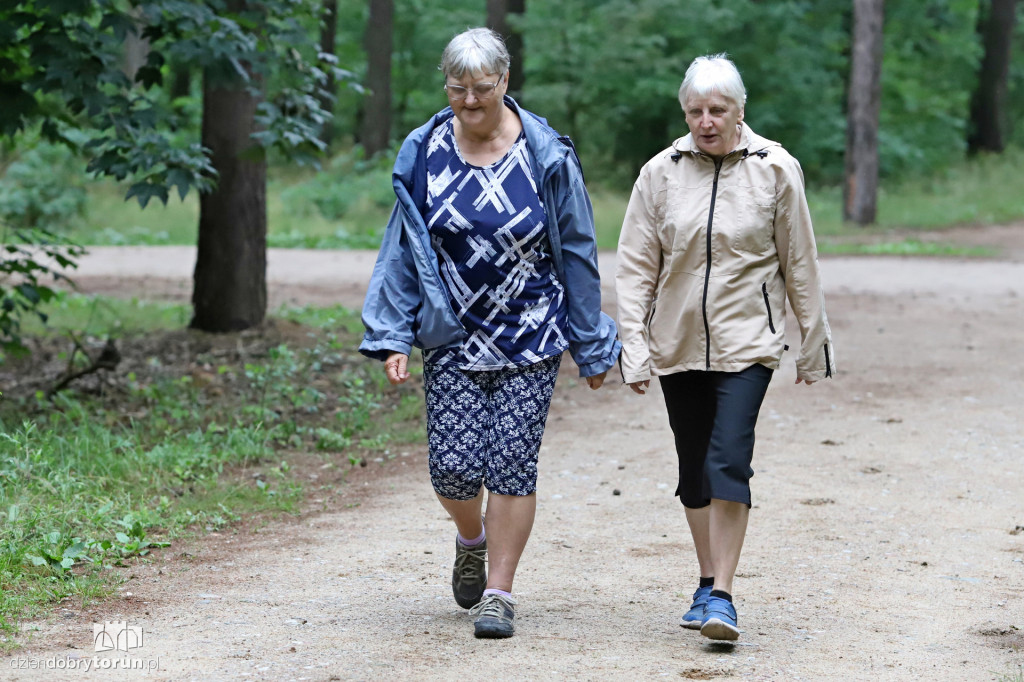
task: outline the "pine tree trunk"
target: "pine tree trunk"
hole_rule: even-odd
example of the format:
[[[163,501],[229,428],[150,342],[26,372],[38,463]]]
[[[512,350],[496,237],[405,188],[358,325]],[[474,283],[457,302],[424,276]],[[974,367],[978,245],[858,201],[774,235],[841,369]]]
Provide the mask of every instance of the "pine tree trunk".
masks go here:
[[[387,149],[390,142],[391,116],[391,68],[393,21],[393,0],[370,0],[370,13],[364,37],[364,42],[368,57],[368,65],[365,85],[370,93],[365,98],[361,125],[360,140],[367,158]]]
[[[178,62],[171,64],[170,69],[169,90],[168,94],[172,101],[189,95],[191,91],[191,81],[192,73],[188,65],[184,63]]]
[[[516,99],[518,103],[523,104],[523,89],[525,81],[524,62],[524,45],[521,30],[509,22],[509,15],[515,15],[520,18],[525,15],[525,0],[487,0],[487,26],[504,38],[511,59],[508,94]]]
[[[879,165],[878,142],[883,44],[884,0],[854,0],[854,13],[851,55],[851,70],[848,100],[843,219],[862,225],[872,224],[876,220]]]
[[[324,54],[336,55],[337,16],[337,0],[323,0],[323,6],[320,39],[320,52]],[[331,116],[324,124],[320,134],[321,139],[326,145],[330,146],[333,140],[334,126],[333,120],[334,108],[334,97],[336,93],[336,81],[333,73],[329,73],[325,89],[330,96],[320,96],[320,107]]]
[[[992,0],[988,3],[983,3],[979,15],[978,33],[984,50],[977,87],[972,97],[970,133],[968,139],[969,152],[985,151],[1002,152],[1006,145],[1006,121],[1005,104],[1011,58],[1013,30],[1015,18],[1015,0]],[[985,4],[989,7],[985,13]]]
[[[198,249],[194,278],[192,327],[209,332],[225,332],[242,330],[261,324],[266,314],[266,163],[262,154],[247,156],[254,146],[250,136],[256,129],[254,118],[259,99],[239,81],[233,83],[215,82],[207,75],[204,79],[201,143],[212,151],[212,164],[219,174],[216,190],[200,197]]]

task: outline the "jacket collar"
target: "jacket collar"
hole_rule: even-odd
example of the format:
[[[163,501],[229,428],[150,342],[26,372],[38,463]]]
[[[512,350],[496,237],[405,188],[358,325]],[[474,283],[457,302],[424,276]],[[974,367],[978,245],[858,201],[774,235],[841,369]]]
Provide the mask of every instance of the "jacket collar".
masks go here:
[[[738,152],[743,156],[756,153],[773,146],[781,146],[776,142],[759,136],[745,123],[741,123],[741,131],[740,140],[736,148],[730,154]],[[706,156],[695,143],[692,133],[688,133],[686,136],[676,139],[672,146],[674,151]]]
[[[547,123],[545,119],[521,107],[512,97],[504,95],[504,103],[517,113],[522,123],[527,143],[527,147],[536,166],[540,178],[546,178],[549,172],[564,161],[570,148],[560,140],[557,134]],[[454,116],[451,107],[445,107],[425,123],[411,132],[403,143],[397,155],[393,171],[393,182],[402,182],[415,200],[417,193],[414,189],[421,174],[418,172],[425,162],[425,144],[431,133],[435,128]]]

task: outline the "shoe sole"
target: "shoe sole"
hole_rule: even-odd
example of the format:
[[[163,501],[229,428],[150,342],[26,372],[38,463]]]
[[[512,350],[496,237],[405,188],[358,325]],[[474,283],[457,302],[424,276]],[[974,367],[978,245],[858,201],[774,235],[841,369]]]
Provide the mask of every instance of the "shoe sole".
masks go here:
[[[465,609],[469,609],[478,604],[482,600],[483,594],[482,590],[480,595],[479,595],[473,600],[460,599],[459,594],[454,594],[455,600],[457,604],[461,607]]]
[[[738,628],[717,618],[711,618],[700,627],[700,631],[702,635],[712,640],[733,641],[738,639],[740,632]]]
[[[689,621],[683,620],[680,623],[681,627],[692,630],[700,630],[702,626],[701,620],[693,620]]]
[[[499,639],[512,637],[514,633],[514,629],[509,629],[502,627],[477,626],[474,633],[476,638],[491,639]]]

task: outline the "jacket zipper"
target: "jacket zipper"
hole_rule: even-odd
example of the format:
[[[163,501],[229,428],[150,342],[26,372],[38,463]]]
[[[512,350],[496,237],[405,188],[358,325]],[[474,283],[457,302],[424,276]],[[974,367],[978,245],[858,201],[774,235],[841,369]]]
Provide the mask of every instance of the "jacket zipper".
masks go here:
[[[824,348],[826,367],[825,377],[828,378],[832,377],[831,363],[828,343],[824,343]]]
[[[766,283],[762,283],[762,291],[767,312],[769,328],[771,333],[775,335],[776,330],[774,325],[768,292],[767,290]]]
[[[715,172],[706,233],[706,266],[702,302],[702,312],[705,331],[706,345],[706,370],[710,371],[711,366],[710,357],[710,329],[707,310],[707,304],[712,256],[712,238],[713,216],[716,201],[718,180],[722,164],[722,160],[718,158],[715,162]]]

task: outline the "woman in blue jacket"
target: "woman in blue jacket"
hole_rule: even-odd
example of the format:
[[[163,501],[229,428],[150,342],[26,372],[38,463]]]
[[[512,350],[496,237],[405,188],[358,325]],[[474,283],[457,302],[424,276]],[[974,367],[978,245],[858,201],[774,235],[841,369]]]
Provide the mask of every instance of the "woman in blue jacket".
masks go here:
[[[513,577],[533,525],[536,505],[537,457],[562,353],[568,348],[592,390],[599,387],[620,353],[614,322],[600,310],[600,289],[592,210],[579,162],[571,143],[507,96],[509,55],[500,37],[489,29],[475,28],[458,35],[447,45],[440,64],[450,105],[408,136],[399,151],[392,177],[397,201],[387,226],[361,316],[367,331],[359,351],[384,362],[389,382],[397,385],[408,380],[407,362],[413,345],[423,350],[430,477],[437,497],[453,519],[458,531],[452,581],[456,602],[472,611],[476,637],[510,637],[514,631]],[[485,487],[489,493],[485,519],[481,519]],[[485,568],[489,550],[490,576]]]

